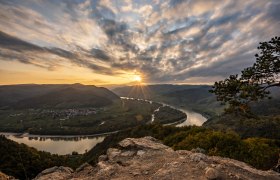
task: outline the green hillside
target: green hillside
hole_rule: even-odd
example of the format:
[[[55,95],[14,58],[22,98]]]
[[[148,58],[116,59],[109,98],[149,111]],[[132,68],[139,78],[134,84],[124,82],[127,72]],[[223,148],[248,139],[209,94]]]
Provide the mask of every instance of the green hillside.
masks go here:
[[[119,97],[107,89],[105,88],[93,86],[89,86],[78,84],[74,84],[72,85],[24,85],[4,86],[0,86],[0,105],[1,109],[12,109],[45,108],[62,108],[95,107],[101,107],[109,105],[113,103],[114,101],[119,100]]]
[[[261,137],[273,139],[280,139],[280,115],[268,116],[246,116],[231,114],[225,113],[227,114],[222,114],[221,116],[217,116],[209,119],[209,120],[202,125],[205,127],[207,127],[218,130],[229,130],[237,132],[240,136],[245,138],[250,137]]]
[[[106,133],[140,125],[146,124],[151,122],[153,112],[163,105],[156,103],[151,103],[147,101],[142,101],[122,99],[112,92],[105,88],[93,86],[89,86],[77,84],[71,85],[26,85],[0,86],[1,105],[0,114],[0,131],[7,132],[28,132],[34,134],[54,134],[58,135],[81,134],[89,134]],[[184,119],[186,115],[180,111],[170,108],[162,108],[155,115],[154,122],[165,123],[172,123]]]

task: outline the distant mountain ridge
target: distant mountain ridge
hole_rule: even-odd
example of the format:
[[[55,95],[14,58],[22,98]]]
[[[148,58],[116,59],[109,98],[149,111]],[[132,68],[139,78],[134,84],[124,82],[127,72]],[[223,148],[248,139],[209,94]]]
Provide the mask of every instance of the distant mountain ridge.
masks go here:
[[[212,86],[204,85],[183,85],[163,84],[158,84],[156,85],[143,85],[127,86],[119,87],[112,90],[112,91],[120,96],[125,96],[137,98],[153,98],[156,96],[162,95],[166,95],[170,93],[173,93],[179,91],[194,89],[199,88],[206,88],[210,89],[211,87]]]
[[[120,99],[117,95],[105,88],[101,87],[97,87],[93,85],[71,84],[46,85],[27,84],[23,85],[8,85],[0,86],[0,109],[12,108],[16,109],[33,108],[58,108],[89,107],[101,107],[112,104],[115,101]]]

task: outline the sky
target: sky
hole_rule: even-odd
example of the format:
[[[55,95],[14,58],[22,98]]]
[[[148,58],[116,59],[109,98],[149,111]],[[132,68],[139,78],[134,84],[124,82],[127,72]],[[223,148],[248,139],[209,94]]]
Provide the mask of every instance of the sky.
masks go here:
[[[269,41],[272,37],[280,35],[280,0],[274,0],[0,0],[0,84],[23,84],[27,83],[50,84],[80,83],[85,84],[103,85],[132,84],[136,81],[151,84],[156,83],[189,84],[209,84],[227,77],[231,74],[236,74],[246,67],[251,66],[255,60],[254,56],[257,52],[258,42]]]

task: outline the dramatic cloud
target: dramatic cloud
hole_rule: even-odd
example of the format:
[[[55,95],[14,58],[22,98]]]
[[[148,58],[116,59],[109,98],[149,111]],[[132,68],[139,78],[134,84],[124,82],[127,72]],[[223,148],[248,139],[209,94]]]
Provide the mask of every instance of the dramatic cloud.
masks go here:
[[[147,82],[154,83],[210,83],[236,73],[254,62],[254,55],[259,42],[269,40],[272,36],[280,36],[280,1],[276,0],[263,1],[259,0],[178,0],[78,0],[71,1],[65,0],[58,1],[52,0],[37,1],[32,0],[0,0],[0,63],[6,61],[18,61],[22,63],[34,65],[51,71],[55,71],[69,63],[75,66],[90,68],[94,73],[113,76],[121,76],[132,72],[141,73]]]

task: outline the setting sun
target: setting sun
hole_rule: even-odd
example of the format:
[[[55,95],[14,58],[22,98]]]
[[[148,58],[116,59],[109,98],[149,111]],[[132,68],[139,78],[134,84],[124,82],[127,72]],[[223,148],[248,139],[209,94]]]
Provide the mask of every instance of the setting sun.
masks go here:
[[[134,179],[195,179],[280,179],[280,135],[280,0],[107,0],[0,0],[0,179],[57,179],[58,175],[60,179]],[[190,152],[173,152],[172,147],[176,150],[190,149],[195,148]],[[76,172],[70,169],[79,166]],[[84,169],[87,160],[91,161]],[[93,165],[99,160],[98,166]]]
[[[141,76],[140,75],[136,75],[133,79],[134,81],[141,82],[142,80]]]

